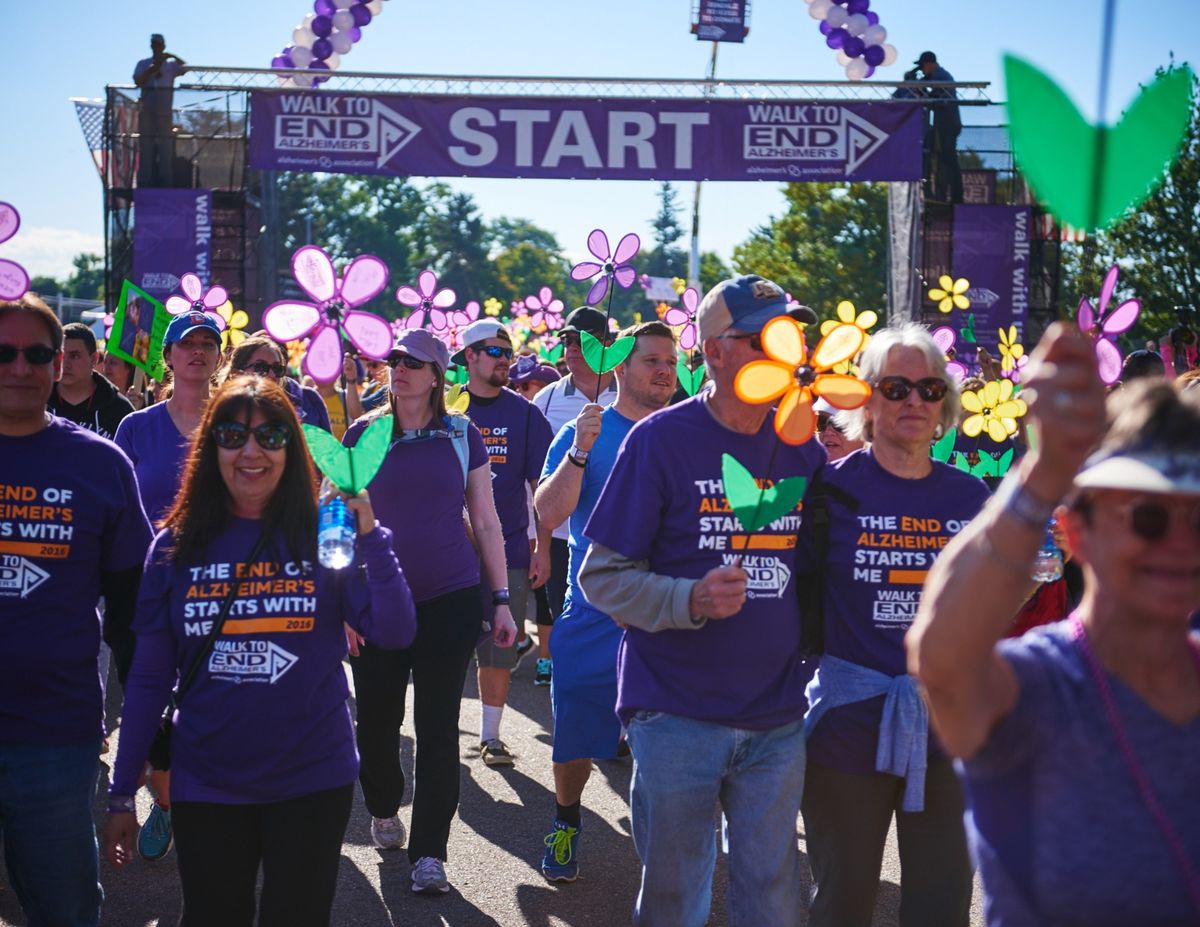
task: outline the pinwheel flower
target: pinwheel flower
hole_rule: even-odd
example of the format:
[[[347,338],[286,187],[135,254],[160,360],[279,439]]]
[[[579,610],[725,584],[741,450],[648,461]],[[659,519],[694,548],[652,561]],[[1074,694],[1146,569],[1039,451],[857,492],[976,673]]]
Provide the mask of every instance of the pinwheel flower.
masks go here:
[[[823,336],[827,334],[840,324],[853,324],[860,328],[866,333],[878,322],[878,314],[872,310],[866,310],[858,314],[853,303],[847,300],[841,300],[836,307],[837,319],[828,319],[822,322],[820,330]],[[848,359],[834,367],[834,372],[846,374],[857,374],[857,367]],[[865,348],[870,336],[867,334],[860,349]]]
[[[220,314],[215,311],[229,299],[225,287],[215,285],[205,291],[201,279],[194,273],[184,273],[180,280],[180,287],[184,295],[171,295],[166,299],[165,308],[172,315],[180,315],[190,311],[196,311],[216,316]]]
[[[215,312],[225,324],[222,333],[222,350],[240,344],[247,336],[244,330],[249,323],[249,316],[244,310],[235,308],[230,300],[226,301],[216,308]]]
[[[485,300],[483,306],[483,310],[485,314],[491,317],[497,317],[500,313],[503,307],[502,302],[498,299],[492,297]]]
[[[29,288],[29,275],[21,265],[11,260],[0,259],[0,299],[13,300],[19,299]],[[0,243],[7,241],[15,235],[20,226],[20,217],[18,211],[8,203],[0,202]]]
[[[1101,288],[1097,311],[1086,297],[1080,300],[1077,315],[1077,323],[1080,329],[1093,337],[1100,377],[1107,384],[1115,383],[1120,377],[1122,362],[1121,352],[1115,342],[1115,337],[1131,328],[1140,314],[1141,304],[1139,299],[1135,298],[1124,301],[1109,313],[1108,305],[1116,285],[1119,268],[1114,265],[1106,274]]]
[[[588,235],[587,244],[589,250],[601,263],[586,261],[575,264],[570,273],[571,279],[581,281],[599,275],[587,294],[586,301],[589,305],[596,305],[608,292],[611,279],[627,290],[636,278],[636,271],[630,262],[640,248],[640,238],[634,233],[628,233],[620,239],[615,251],[611,251],[607,236],[601,229],[595,229]]]
[[[287,354],[287,363],[290,369],[294,371],[300,371],[308,344],[307,339],[291,341],[286,344]]]
[[[309,337],[310,341],[303,363],[303,370],[320,383],[332,382],[341,374],[343,356],[341,338],[345,335],[361,354],[377,359],[385,358],[393,345],[392,330],[386,321],[375,314],[354,309],[375,297],[386,286],[388,273],[386,265],[377,257],[365,255],[354,258],[339,279],[328,254],[318,246],[306,245],[295,251],[292,260],[293,275],[300,287],[315,301],[311,303],[292,300],[276,301],[263,312],[262,323],[274,339],[284,343]]]
[[[950,352],[954,350],[957,339],[954,330],[948,326],[942,326],[933,330],[931,334],[935,343],[944,354],[947,362],[946,367],[947,373],[958,381],[965,380],[968,375],[967,367],[955,359]]]
[[[1008,329],[999,329],[999,351],[1001,355],[1001,370],[1005,373],[1015,372],[1021,366],[1019,362],[1024,358],[1024,347],[1018,340],[1018,335],[1015,325],[1010,325]]]
[[[536,295],[527,296],[524,301],[524,306],[530,313],[530,322],[534,331],[553,330],[562,327],[564,304],[562,300],[554,297],[550,287],[542,286]]]
[[[694,288],[688,287],[682,294],[682,307],[669,307],[661,318],[668,325],[675,327],[682,326],[679,335],[679,347],[687,352],[695,348],[698,340],[698,333],[695,321],[695,315],[699,302],[699,292]]]
[[[744,402],[760,404],[779,400],[775,418],[775,430],[781,440],[790,445],[804,444],[814,436],[816,427],[816,416],[812,408],[814,394],[839,409],[855,409],[867,402],[871,394],[871,386],[852,376],[829,372],[834,366],[850,359],[859,351],[866,334],[856,325],[839,323],[822,338],[812,355],[808,355],[802,326],[791,317],[781,316],[771,320],[762,330],[762,347],[768,359],[751,361],[739,370],[734,381],[735,394]]]
[[[447,324],[444,330],[434,332],[435,336],[444,342],[452,354],[456,353],[464,347],[462,340],[462,333],[468,325],[478,319],[481,309],[480,304],[472,299],[463,309],[448,312]]]
[[[940,275],[938,282],[938,287],[931,288],[928,293],[929,298],[938,304],[939,312],[948,313],[954,308],[962,310],[969,308],[970,301],[965,294],[970,285],[967,279],[963,278],[955,279],[948,275]]]
[[[962,422],[962,433],[968,437],[975,437],[985,430],[990,438],[998,444],[1017,432],[1017,419],[1027,414],[1027,406],[1023,399],[1014,398],[1014,384],[1010,379],[991,380],[979,391],[964,390],[961,396],[962,406],[970,415]]]
[[[444,330],[448,323],[448,311],[456,300],[456,293],[449,288],[437,289],[437,275],[432,270],[424,270],[418,276],[416,289],[406,285],[399,288],[396,293],[396,299],[403,305],[413,309],[410,318],[418,316],[418,321],[408,327],[421,327],[428,321],[429,326],[434,332]]]

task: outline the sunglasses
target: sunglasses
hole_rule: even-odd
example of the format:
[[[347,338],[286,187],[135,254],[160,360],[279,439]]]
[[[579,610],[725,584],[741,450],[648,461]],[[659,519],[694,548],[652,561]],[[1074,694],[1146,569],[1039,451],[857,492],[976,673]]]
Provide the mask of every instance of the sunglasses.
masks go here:
[[[218,423],[212,430],[213,439],[220,448],[230,450],[244,447],[252,434],[260,449],[273,451],[284,448],[290,442],[291,432],[288,426],[281,422],[266,422],[252,428],[242,422],[231,421]]]
[[[581,337],[577,334],[563,334],[560,339],[560,343],[565,347],[577,347],[581,346]]]
[[[911,392],[915,388],[921,399],[927,402],[937,402],[943,400],[949,387],[944,379],[934,377],[924,378],[914,383],[906,378],[898,376],[891,376],[880,379],[876,385],[876,389],[889,401],[901,401],[907,398]]]
[[[486,345],[479,347],[473,349],[485,354],[489,357],[495,359],[504,358],[511,359],[514,353],[512,347],[503,347],[496,345]]]
[[[831,428],[841,434],[843,430],[835,423],[833,415],[826,413],[817,413],[817,428],[818,432],[824,431],[827,427]]]
[[[260,360],[240,369],[244,372],[251,372],[259,376],[265,376],[272,375],[277,378],[281,378],[286,374],[287,370],[286,366],[282,364],[273,364],[261,361]]]
[[[762,344],[761,333],[754,334],[726,335],[721,336],[723,340],[747,341],[752,350],[759,352],[763,351]]]
[[[33,345],[20,349],[12,345],[0,344],[0,364],[14,363],[19,353],[24,355],[27,362],[33,365],[47,365],[53,360],[57,353],[53,348],[43,345]]]
[[[413,370],[419,370],[425,367],[427,363],[407,354],[401,354],[397,356],[389,357],[386,362],[389,367],[393,369],[402,364],[406,369]]]
[[[1190,526],[1194,536],[1200,539],[1200,502],[1192,504],[1190,507],[1177,505],[1170,507],[1165,503],[1147,499],[1138,499],[1114,507],[1114,511],[1120,513],[1134,534],[1141,539],[1148,542],[1160,541],[1168,535],[1173,521],[1177,518],[1182,519]]]

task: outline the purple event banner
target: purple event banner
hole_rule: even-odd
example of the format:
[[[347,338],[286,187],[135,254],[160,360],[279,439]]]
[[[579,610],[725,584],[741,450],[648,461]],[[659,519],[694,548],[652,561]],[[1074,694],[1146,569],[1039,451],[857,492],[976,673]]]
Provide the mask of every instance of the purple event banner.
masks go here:
[[[746,0],[699,0],[698,21],[694,30],[701,41],[717,41],[742,43],[745,35]]]
[[[256,91],[251,94],[250,161],[258,169],[408,176],[455,176],[517,178],[778,181],[915,181],[921,179],[922,108],[902,103],[768,102],[681,100],[461,97]]]
[[[971,301],[969,312],[974,313],[977,342],[996,356],[999,330],[1015,324],[1021,339],[1025,336],[1030,289],[1032,214],[1029,206],[957,205],[954,211],[952,250],[953,276],[968,279],[970,287],[966,294]]]
[[[137,188],[134,195],[133,262],[133,283],[161,302],[178,289],[180,276],[188,272],[195,272],[206,286],[211,283],[212,213],[212,192],[207,189],[177,189]]]

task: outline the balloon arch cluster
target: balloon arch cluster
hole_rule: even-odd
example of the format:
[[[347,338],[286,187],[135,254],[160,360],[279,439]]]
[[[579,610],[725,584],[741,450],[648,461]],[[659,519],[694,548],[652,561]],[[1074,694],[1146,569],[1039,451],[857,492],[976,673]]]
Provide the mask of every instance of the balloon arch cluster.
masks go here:
[[[280,85],[286,87],[310,87],[318,85],[328,79],[328,72],[337,70],[344,55],[348,54],[362,37],[362,31],[383,9],[383,0],[315,0],[313,8],[293,30],[291,43],[272,59],[271,67],[275,69],[304,69],[310,71],[311,75],[280,76]]]
[[[880,23],[878,14],[870,10],[870,0],[807,0],[810,16],[820,22],[820,29],[829,48],[837,51],[837,61],[844,69],[848,79],[856,81],[872,77],[876,68],[893,64],[897,58],[897,49],[886,41],[888,32]]]

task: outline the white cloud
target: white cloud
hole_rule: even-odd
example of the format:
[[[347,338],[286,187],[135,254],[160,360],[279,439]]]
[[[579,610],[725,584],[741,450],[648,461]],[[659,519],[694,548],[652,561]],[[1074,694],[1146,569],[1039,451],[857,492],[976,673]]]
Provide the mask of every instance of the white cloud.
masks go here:
[[[103,240],[101,236],[72,229],[22,225],[15,236],[0,246],[0,257],[15,261],[22,265],[31,277],[46,275],[61,279],[71,275],[73,258],[80,253],[103,254]]]

